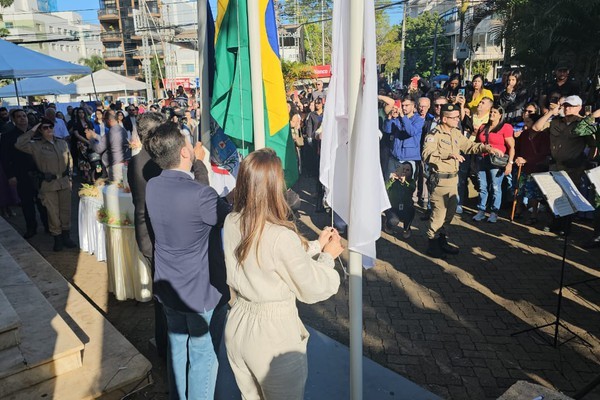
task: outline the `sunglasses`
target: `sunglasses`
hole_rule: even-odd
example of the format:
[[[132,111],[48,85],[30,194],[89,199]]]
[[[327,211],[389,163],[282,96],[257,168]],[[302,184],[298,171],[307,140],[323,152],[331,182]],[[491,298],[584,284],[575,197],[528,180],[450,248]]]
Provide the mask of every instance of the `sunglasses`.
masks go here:
[[[523,112],[526,114],[531,114],[535,113],[535,110],[524,110]]]
[[[49,125],[43,125],[39,128],[42,130],[46,130],[53,129],[53,126]]]

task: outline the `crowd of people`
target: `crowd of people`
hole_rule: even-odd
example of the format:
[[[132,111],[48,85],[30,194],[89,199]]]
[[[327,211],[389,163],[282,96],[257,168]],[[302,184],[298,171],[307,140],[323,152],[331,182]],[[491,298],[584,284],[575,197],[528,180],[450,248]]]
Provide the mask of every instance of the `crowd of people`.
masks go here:
[[[545,85],[543,90],[533,90],[525,83],[520,69],[506,71],[499,82],[491,84],[480,74],[463,84],[460,75],[452,74],[443,86],[434,86],[416,74],[405,88],[394,90],[381,74],[379,82],[379,111],[380,163],[392,208],[385,212],[384,231],[409,238],[416,205],[425,209],[424,220],[441,220],[435,211],[438,205],[432,204],[433,189],[442,185],[456,188],[456,204],[445,204],[453,213],[462,214],[470,179],[478,193],[477,211],[472,217],[473,221],[497,223],[502,207],[517,201],[514,217],[529,225],[557,232],[565,230],[565,220],[550,218],[551,222],[542,227],[539,212],[544,208],[544,197],[532,177],[532,173],[565,170],[575,184],[599,208],[600,202],[594,196],[583,170],[596,166],[598,161],[596,118],[600,117],[600,111],[594,111],[595,100],[590,98],[584,104],[580,87],[571,76],[568,66],[560,65],[555,69],[553,80]],[[316,90],[311,88],[291,94],[288,99],[292,134],[298,150],[300,171],[307,177],[318,177],[322,117],[327,98],[322,82],[318,81]],[[442,134],[440,130],[447,133],[451,130],[460,132],[461,138],[451,138],[458,144],[464,138],[471,142],[485,145],[487,150],[472,153],[461,145],[451,156],[457,164],[447,172],[451,177],[444,178],[436,154],[426,154],[427,140],[437,143],[440,151],[444,143],[437,140]],[[594,240],[583,245],[591,248],[600,247],[600,211],[596,211],[594,218]],[[317,183],[316,212],[324,212],[322,186]],[[444,258],[444,252],[431,241],[427,254]],[[446,246],[443,239],[445,252],[456,252],[456,247]],[[448,120],[457,112],[456,124]]]
[[[68,110],[65,121],[59,118],[54,104],[48,104],[42,117],[20,109],[12,109],[0,128],[1,165],[6,174],[5,188],[15,187],[27,225],[25,237],[30,238],[37,233],[36,205],[47,232],[54,236],[54,251],[77,246],[70,238],[72,176],[77,175],[81,183],[92,183],[101,176],[115,183],[123,178],[125,163],[135,211],[134,219],[136,240],[140,250],[152,270],[155,318],[155,336],[158,353],[167,361],[170,398],[208,399],[214,396],[218,366],[217,354],[223,338],[227,351],[227,357],[244,398],[279,398],[302,399],[307,375],[306,352],[308,333],[299,318],[295,300],[312,303],[326,299],[337,292],[341,279],[333,263],[343,250],[341,238],[335,228],[325,228],[316,241],[308,241],[298,232],[286,194],[282,163],[273,150],[265,149],[252,152],[240,163],[236,189],[222,199],[210,185],[202,142],[192,143],[199,116],[194,101],[182,91],[160,109],[152,106],[139,115],[137,106],[130,105],[123,110],[117,103],[107,107],[97,102],[93,111],[85,104]]]
[[[334,268],[334,260],[342,253],[342,226],[325,228],[316,241],[308,241],[298,232],[286,195],[281,161],[271,149],[253,151],[240,163],[235,190],[222,199],[209,184],[203,144],[196,141],[200,112],[194,92],[187,94],[181,87],[158,105],[82,104],[62,114],[50,103],[41,114],[19,109],[0,108],[0,205],[5,216],[12,217],[10,206],[21,204],[26,224],[25,239],[36,235],[39,221],[54,239],[54,251],[77,246],[70,237],[72,175],[79,175],[79,182],[92,184],[101,177],[114,182],[122,180],[126,169],[135,209],[134,220],[137,244],[153,271],[157,350],[167,360],[171,398],[210,398],[214,394],[218,362],[216,356],[222,337],[236,381],[245,398],[302,398],[307,374],[306,349],[308,334],[297,315],[296,300],[312,304],[336,294],[341,280]],[[410,238],[417,205],[422,208],[427,223],[428,255],[439,258],[459,253],[459,248],[449,242],[448,230],[455,213],[462,214],[469,179],[473,181],[479,196],[473,222],[497,223],[503,204],[517,199],[516,217],[535,227],[544,198],[531,174],[552,170],[565,171],[577,185],[586,186],[583,172],[596,161],[598,133],[596,123],[600,110],[586,107],[566,67],[555,70],[555,80],[537,97],[526,89],[519,69],[506,72],[501,87],[487,87],[479,74],[463,86],[460,75],[451,75],[443,88],[432,87],[417,75],[404,90],[394,91],[381,79],[379,97],[379,129],[381,169],[391,206],[385,213],[384,231]],[[289,96],[290,134],[297,148],[299,172],[315,182],[316,212],[325,212],[323,186],[318,182],[324,108],[327,104],[327,92],[322,81]],[[600,247],[600,197],[596,196],[595,235],[588,247]],[[564,221],[557,218],[549,229],[566,229]]]

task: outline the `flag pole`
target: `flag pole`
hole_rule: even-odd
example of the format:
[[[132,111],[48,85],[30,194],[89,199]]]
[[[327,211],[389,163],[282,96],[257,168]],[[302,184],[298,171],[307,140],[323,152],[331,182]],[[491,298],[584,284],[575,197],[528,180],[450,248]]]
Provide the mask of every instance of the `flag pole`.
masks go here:
[[[210,109],[209,86],[209,79],[208,70],[209,66],[208,53],[208,39],[207,31],[208,17],[207,0],[197,0],[198,22],[198,42],[199,60],[200,82],[200,99],[201,113],[199,130],[197,140],[200,140],[205,147],[210,151]]]
[[[362,255],[357,252],[350,250],[349,259],[349,304],[350,326],[350,400],[363,400],[363,367],[362,363],[363,351],[362,333],[363,329],[362,300]],[[350,0],[350,34],[348,96],[348,119],[350,138],[350,193],[353,193],[352,187],[359,182],[353,182],[352,171],[354,171],[354,164],[358,149],[354,148],[356,141],[355,136],[357,132],[356,114],[362,79],[364,31],[363,21],[364,5],[364,0]],[[348,226],[349,236],[353,236],[353,230],[355,221],[351,219]],[[352,210],[352,196],[349,200]]]
[[[254,133],[253,137],[254,149],[257,150],[265,147],[265,131],[264,116],[263,93],[262,65],[261,62],[261,37],[259,23],[259,11],[262,1],[252,0],[247,0],[248,24],[249,37],[251,81],[253,120],[253,129]],[[241,2],[246,0],[237,0]]]

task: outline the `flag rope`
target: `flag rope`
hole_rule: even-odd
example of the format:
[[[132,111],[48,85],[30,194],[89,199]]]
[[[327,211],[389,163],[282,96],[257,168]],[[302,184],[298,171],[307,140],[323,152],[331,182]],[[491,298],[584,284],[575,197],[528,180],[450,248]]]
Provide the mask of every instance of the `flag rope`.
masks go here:
[[[242,143],[242,154],[246,153],[245,127],[244,120],[244,112],[243,103],[244,105],[243,96],[243,91],[241,86],[242,76],[241,68],[239,67],[241,64],[241,45],[240,26],[239,1],[247,1],[245,0],[236,0],[237,4],[236,11],[237,34],[238,44],[237,58],[238,58],[237,62],[239,78],[238,88],[239,88],[240,107],[240,111]]]

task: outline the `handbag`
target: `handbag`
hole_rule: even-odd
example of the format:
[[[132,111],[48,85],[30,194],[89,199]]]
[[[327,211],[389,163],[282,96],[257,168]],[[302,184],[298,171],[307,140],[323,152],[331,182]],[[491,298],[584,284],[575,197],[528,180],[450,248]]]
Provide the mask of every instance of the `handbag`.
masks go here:
[[[507,154],[502,155],[504,156],[497,156],[493,154],[488,154],[489,159],[492,166],[503,168],[504,166],[505,168],[508,163],[509,159],[509,155]],[[489,145],[489,125],[485,125],[485,137],[486,139],[485,144]]]
[[[509,155],[505,154],[501,157],[497,156],[493,154],[489,154],[490,161],[491,165],[498,167],[506,167],[506,164],[507,166],[509,159]]]

